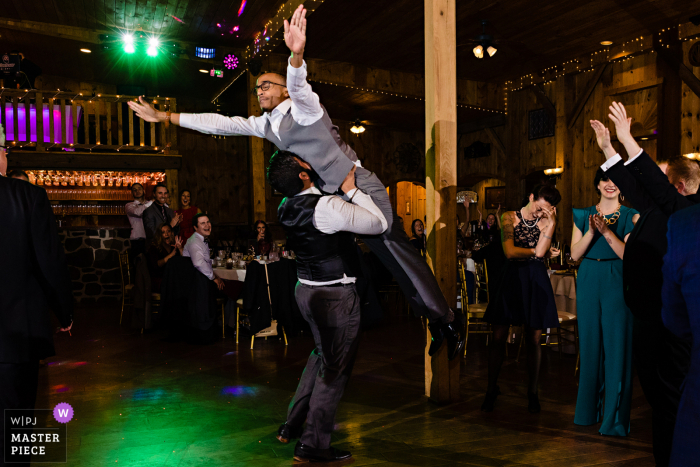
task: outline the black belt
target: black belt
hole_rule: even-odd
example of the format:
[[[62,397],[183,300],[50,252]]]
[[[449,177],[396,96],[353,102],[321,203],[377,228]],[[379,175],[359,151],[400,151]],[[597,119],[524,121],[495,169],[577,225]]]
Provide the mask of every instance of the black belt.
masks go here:
[[[619,258],[614,258],[600,259],[594,258],[584,257],[581,259],[585,259],[594,261],[603,262],[611,261],[622,260]]]
[[[318,287],[341,287],[351,285],[355,285],[355,283],[346,283],[338,282],[336,283],[324,285],[313,285],[309,284],[301,283],[303,286],[315,288]]]

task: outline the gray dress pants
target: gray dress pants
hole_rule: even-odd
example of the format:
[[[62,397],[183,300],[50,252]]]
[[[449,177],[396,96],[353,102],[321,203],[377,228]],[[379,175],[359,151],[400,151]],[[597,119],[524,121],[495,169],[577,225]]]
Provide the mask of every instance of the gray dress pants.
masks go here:
[[[305,420],[307,424],[301,438],[302,443],[314,448],[323,449],[330,447],[331,435],[333,430],[336,410],[352,371],[359,342],[360,318],[360,300],[357,294],[355,284],[332,286],[310,286],[298,283],[295,292],[296,299],[301,313],[310,326],[316,346],[310,356],[288,410],[287,425],[301,427]]]
[[[356,171],[356,186],[371,197],[375,204],[380,208],[388,223],[388,228],[383,234],[376,236],[361,236],[362,240],[376,255],[397,281],[404,295],[409,301],[411,307],[419,314],[428,318],[433,321],[443,317],[449,312],[449,307],[432,271],[416,248],[411,245],[404,229],[403,224],[391,207],[389,196],[384,186],[374,173],[362,167],[358,167]]]

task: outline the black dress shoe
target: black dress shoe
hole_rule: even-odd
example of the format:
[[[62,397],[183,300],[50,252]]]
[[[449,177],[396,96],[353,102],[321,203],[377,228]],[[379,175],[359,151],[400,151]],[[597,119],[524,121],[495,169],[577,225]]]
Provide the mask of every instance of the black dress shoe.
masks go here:
[[[494,391],[487,391],[484,402],[481,407],[481,411],[487,412],[491,412],[494,410],[494,406],[497,396],[501,394],[499,386],[498,385]]]
[[[286,422],[280,426],[278,430],[278,434],[277,439],[281,442],[285,444],[289,443],[291,439],[299,438],[303,432],[302,427],[295,427],[288,425]]]
[[[443,325],[439,323],[436,323],[429,325],[429,327],[431,334],[431,342],[428,353],[432,357],[438,351],[444,342],[444,338]]]
[[[330,462],[346,460],[352,457],[351,453],[348,451],[344,451],[331,447],[324,449],[318,449],[305,445],[298,441],[294,450],[294,460],[301,462]]]
[[[455,317],[453,321],[442,325],[444,335],[448,345],[448,359],[452,360],[458,356],[463,348],[466,340],[465,325],[465,317],[460,313],[455,313]]]
[[[528,392],[528,409],[530,413],[539,413],[541,410],[541,406],[539,401],[538,394],[533,394]]]

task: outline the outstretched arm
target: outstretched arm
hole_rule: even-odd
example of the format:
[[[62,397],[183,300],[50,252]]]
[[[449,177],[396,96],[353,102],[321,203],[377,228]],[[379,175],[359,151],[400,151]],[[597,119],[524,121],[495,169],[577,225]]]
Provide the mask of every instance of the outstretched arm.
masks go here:
[[[266,120],[260,117],[252,116],[248,118],[238,117],[227,117],[214,113],[193,114],[187,113],[170,113],[170,120],[172,124],[199,131],[206,134],[211,134],[229,136],[239,135],[264,137]],[[145,101],[143,97],[139,97],[139,102],[129,101],[128,104],[138,117],[148,122],[156,122],[161,123],[166,121],[168,117],[167,112],[156,110],[152,104]]]

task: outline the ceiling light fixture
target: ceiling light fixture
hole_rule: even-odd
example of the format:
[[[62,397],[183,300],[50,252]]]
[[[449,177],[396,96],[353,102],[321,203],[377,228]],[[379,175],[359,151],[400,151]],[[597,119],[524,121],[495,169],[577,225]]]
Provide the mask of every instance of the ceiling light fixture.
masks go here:
[[[200,69],[199,72],[207,74],[209,73],[209,70],[204,69]]]
[[[564,169],[561,167],[557,167],[559,168],[555,168],[545,169],[544,171],[545,175],[551,176],[555,175],[559,175],[563,173]]]
[[[487,51],[490,57],[492,57],[497,51],[497,49],[496,48],[492,46],[488,46]]]
[[[351,126],[351,132],[359,136],[359,134],[364,132],[365,128],[361,123],[359,119],[356,119],[352,128]]]
[[[602,45],[607,46],[614,44],[613,43],[612,41],[603,41],[599,43]]]
[[[483,45],[479,45],[473,49],[473,52],[476,58],[481,59],[483,58],[484,54],[484,50],[482,46]]]
[[[80,51],[84,53],[88,53],[87,54],[91,53],[91,50],[86,48],[81,48]]]
[[[125,53],[129,54],[133,54],[135,51],[134,43],[134,39],[133,35],[129,34],[124,34],[122,37],[123,45],[123,49]]]
[[[149,46],[147,50],[147,55],[151,57],[154,57],[158,55],[158,48],[160,44],[160,42],[157,38],[153,37],[148,40],[148,42]]]

